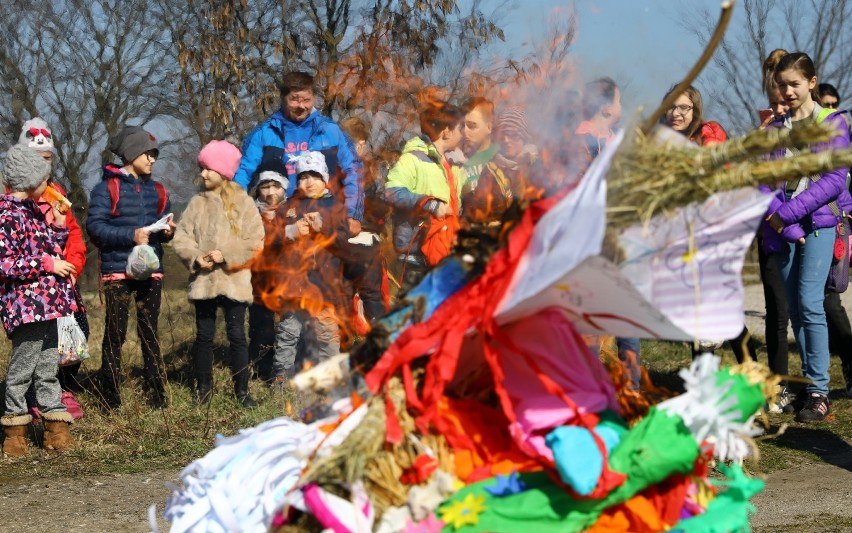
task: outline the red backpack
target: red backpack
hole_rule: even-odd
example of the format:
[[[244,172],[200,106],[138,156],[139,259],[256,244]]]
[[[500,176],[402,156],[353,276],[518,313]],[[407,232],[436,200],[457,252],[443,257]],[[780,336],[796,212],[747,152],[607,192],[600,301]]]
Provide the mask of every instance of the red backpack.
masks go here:
[[[118,205],[120,197],[120,180],[116,177],[111,177],[107,179],[107,187],[111,201],[111,215],[115,217],[119,216]],[[160,183],[155,181],[153,183],[158,196],[158,202],[157,211],[158,215],[162,215],[165,212],[168,200],[168,194],[164,186]]]

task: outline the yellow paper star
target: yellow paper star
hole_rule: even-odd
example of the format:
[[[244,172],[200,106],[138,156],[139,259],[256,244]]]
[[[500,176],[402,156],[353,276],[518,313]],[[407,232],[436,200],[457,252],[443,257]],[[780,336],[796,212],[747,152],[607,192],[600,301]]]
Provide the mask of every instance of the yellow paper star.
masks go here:
[[[455,530],[466,525],[476,525],[479,520],[479,515],[486,509],[484,504],[485,498],[483,495],[476,496],[469,494],[461,501],[456,501],[440,510],[442,520],[448,525],[452,525]]]

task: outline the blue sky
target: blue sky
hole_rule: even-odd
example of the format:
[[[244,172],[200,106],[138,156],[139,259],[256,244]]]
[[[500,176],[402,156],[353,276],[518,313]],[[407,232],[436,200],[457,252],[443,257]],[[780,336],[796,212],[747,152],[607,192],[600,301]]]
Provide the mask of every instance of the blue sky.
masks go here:
[[[577,38],[571,52],[582,78],[586,80],[605,75],[612,77],[624,88],[623,95],[625,116],[631,114],[639,105],[654,106],[660,101],[669,87],[683,77],[698,58],[702,50],[698,37],[687,31],[679,21],[686,7],[697,16],[697,12],[707,8],[716,21],[720,12],[721,0],[689,0],[689,4],[670,0],[579,0],[575,2],[564,0],[520,0],[505,22],[506,45],[510,50],[529,51],[536,37],[545,35],[549,20],[561,10],[575,8],[578,22]],[[742,15],[741,8],[736,8],[730,28],[735,29],[738,17]],[[703,94],[705,90],[700,76],[697,85]]]

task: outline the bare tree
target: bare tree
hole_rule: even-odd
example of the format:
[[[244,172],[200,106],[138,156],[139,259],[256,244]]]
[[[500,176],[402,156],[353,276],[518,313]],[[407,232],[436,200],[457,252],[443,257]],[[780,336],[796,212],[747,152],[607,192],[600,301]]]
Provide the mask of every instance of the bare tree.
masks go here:
[[[215,0],[189,0],[187,11],[167,24],[177,46],[181,67],[181,91],[189,102],[182,115],[193,121],[199,137],[239,135],[279,105],[276,80],[287,69],[302,69],[316,74],[322,112],[337,117],[360,115],[378,124],[398,123],[404,126],[411,118],[411,111],[417,108],[417,95],[425,88],[441,58],[451,56],[456,72],[463,74],[477,56],[488,44],[504,37],[493,17],[483,13],[477,0],[462,14],[456,0],[241,0],[222,2]]]
[[[300,30],[304,21],[303,13],[290,0],[156,0],[159,20],[173,44],[171,51],[180,67],[177,93],[169,109],[170,114],[181,119],[197,136],[202,143],[210,139],[241,135],[256,124],[259,118],[278,108],[277,81],[283,68],[303,65],[297,51],[303,49],[305,36]]]
[[[852,18],[852,4],[847,0],[811,0],[796,2],[772,0],[742,0],[741,7],[745,16],[741,25],[732,25],[717,52],[712,65],[702,77],[706,85],[705,108],[709,107],[726,128],[736,133],[742,133],[759,125],[756,109],[766,107],[766,98],[762,86],[762,64],[769,52],[776,48],[806,52],[814,61],[820,81],[834,84],[842,94],[852,94],[852,46],[846,22]],[[687,29],[694,32],[704,45],[712,31],[717,14],[705,11],[697,17],[692,13],[682,13],[681,20],[694,22],[685,24]]]
[[[14,9],[0,10],[0,67],[0,105],[11,112],[2,115],[3,142],[16,138],[22,121],[33,116],[41,115],[52,128],[58,146],[54,174],[67,187],[78,218],[85,223],[88,195],[84,180],[109,156],[105,141],[129,121],[146,123],[161,113],[164,103],[172,99],[174,90],[170,80],[171,72],[163,59],[167,54],[166,34],[158,30],[147,2],[143,0],[68,0],[53,2],[20,0]]]

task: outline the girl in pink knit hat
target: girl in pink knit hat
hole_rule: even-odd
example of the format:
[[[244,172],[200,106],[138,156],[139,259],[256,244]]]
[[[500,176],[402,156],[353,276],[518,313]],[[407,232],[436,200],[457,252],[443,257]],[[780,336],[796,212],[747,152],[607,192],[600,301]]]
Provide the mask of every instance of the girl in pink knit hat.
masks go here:
[[[229,142],[214,140],[203,147],[198,156],[202,189],[189,203],[178,224],[173,242],[174,250],[190,270],[189,299],[196,308],[196,336],[193,360],[197,384],[196,401],[201,404],[209,401],[212,392],[213,342],[217,309],[223,309],[230,348],[230,362],[236,398],[245,407],[257,406],[248,390],[248,352],[244,325],[246,309],[253,299],[249,263],[263,246],[264,231],[260,216],[254,202],[243,189],[232,181],[240,162],[240,151]]]

